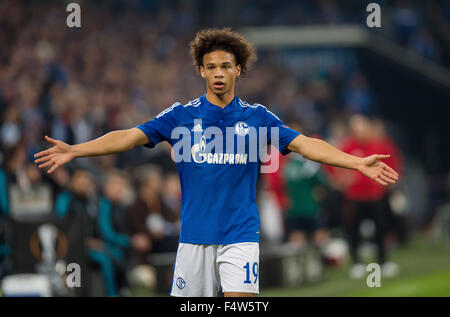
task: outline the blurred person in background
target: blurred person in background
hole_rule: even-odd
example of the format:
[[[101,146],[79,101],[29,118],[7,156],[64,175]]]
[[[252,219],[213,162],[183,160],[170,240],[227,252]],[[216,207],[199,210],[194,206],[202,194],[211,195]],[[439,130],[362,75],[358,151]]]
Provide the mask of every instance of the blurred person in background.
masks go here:
[[[138,263],[146,263],[149,252],[171,252],[175,251],[178,243],[178,230],[176,222],[178,219],[178,201],[172,201],[175,199],[179,200],[179,196],[171,196],[177,188],[170,184],[164,179],[161,171],[158,166],[150,165],[145,165],[138,168],[136,172],[138,183],[138,194],[134,203],[128,207],[126,211],[129,224],[133,236],[132,243],[139,256]],[[169,188],[165,187],[167,183]]]
[[[10,106],[4,108],[2,112],[2,122],[0,128],[0,140],[2,147],[6,149],[10,149],[19,144],[24,142],[25,139],[23,131],[23,123],[20,117],[20,110],[18,106],[12,102]]]
[[[180,226],[179,222],[180,202],[181,201],[178,175],[174,173],[164,175],[159,165],[148,164],[139,167],[135,170],[135,174],[137,194],[136,201],[126,209],[127,217],[132,237],[131,241],[133,248],[132,258],[129,261],[133,269],[130,270],[129,275],[130,282],[135,285],[141,285],[151,289],[154,285],[154,278],[149,278],[155,275],[155,271],[151,264],[149,257],[152,254],[162,252],[175,252],[177,248]]]
[[[145,151],[140,151],[141,156],[139,160],[139,164],[137,165],[142,165],[151,164],[159,167],[164,175],[168,175],[170,174],[177,173],[177,169],[175,161],[173,154],[172,146],[169,144],[163,143],[154,150],[156,151],[151,151],[143,152]]]
[[[406,245],[408,238],[408,227],[407,220],[406,199],[400,182],[394,186],[385,190],[382,198],[383,208],[387,218],[387,240],[388,245],[396,245],[394,244]],[[390,157],[386,159],[386,163],[393,167],[398,172],[403,174],[404,170],[404,163],[403,154],[393,138],[389,136],[386,130],[386,126],[383,120],[379,116],[372,119],[373,138],[374,146],[376,151],[389,151],[386,153],[392,153]]]
[[[2,213],[5,217],[10,215],[10,205],[9,192],[11,184],[18,184],[18,176],[19,172],[23,165],[25,161],[25,149],[21,144],[17,144],[17,145],[5,148],[2,154],[2,166],[0,170],[0,179],[1,181],[0,186],[1,194],[0,196],[1,202],[0,206],[2,210]]]
[[[181,198],[178,194],[178,188],[177,183],[179,183],[178,178],[174,179],[173,175],[167,179],[163,179],[163,175],[159,174],[159,187],[155,194],[147,195],[145,201],[147,205],[148,215],[145,222],[154,242],[153,252],[174,252],[177,250],[179,234],[179,199]],[[155,175],[149,177],[148,181],[152,183],[155,179]],[[147,194],[153,189],[147,187]]]
[[[392,23],[393,28],[392,32],[397,42],[405,47],[407,45],[411,38],[417,31],[417,29],[420,23],[420,15],[417,9],[415,9],[413,3],[408,0],[396,0],[392,8]]]
[[[133,235],[131,242],[134,247],[133,257],[132,261],[136,264],[144,264],[148,262],[148,256],[152,250],[153,246],[152,237],[147,227],[146,222],[149,212],[146,205],[145,199],[147,199],[147,193],[149,193],[153,196],[158,194],[160,190],[158,181],[154,181],[150,184],[150,177],[147,176],[154,171],[145,170],[143,170],[143,167],[139,167],[136,174],[137,182],[136,186],[137,194],[135,201],[126,209],[126,216],[130,231]],[[145,187],[147,181],[147,188],[151,188],[149,192]],[[152,196],[148,199],[152,200]]]
[[[342,212],[343,196],[341,182],[343,181],[338,178],[342,176],[345,177],[345,174],[334,173],[336,169],[332,166],[324,165],[322,169],[325,174],[328,183],[327,192],[322,203],[324,210],[327,226],[330,231],[335,229],[340,230],[342,229],[342,221],[341,216]],[[328,126],[329,128],[327,142],[337,147],[341,146],[348,136],[348,128],[346,120],[339,118],[334,118]]]
[[[344,103],[346,108],[345,110],[350,114],[360,114],[368,116],[372,114],[374,110],[374,96],[371,90],[366,78],[362,73],[357,71],[352,74],[347,85],[344,90]]]
[[[2,193],[1,204],[3,212],[6,216],[10,216],[18,209],[21,213],[25,209],[32,214],[33,210],[29,210],[33,203],[35,208],[41,208],[40,212],[50,213],[53,207],[53,199],[50,185],[46,182],[43,176],[28,159],[26,149],[21,142],[16,145],[6,149],[4,157],[5,161],[4,169],[2,171],[2,181],[1,188]]]
[[[334,169],[333,177],[340,185],[344,193],[344,203],[342,217],[342,222],[345,229],[349,245],[351,259],[353,264],[349,271],[350,277],[357,279],[362,278],[366,273],[366,269],[362,262],[360,255],[360,247],[363,240],[361,233],[362,226],[363,221],[368,220],[373,224],[372,231],[377,250],[377,262],[381,267],[382,273],[384,277],[390,277],[396,275],[398,271],[398,266],[394,263],[388,261],[385,240],[388,227],[388,220],[384,209],[383,198],[386,192],[386,188],[367,179],[354,171],[348,170]],[[363,157],[371,153],[375,153],[379,149],[378,144],[375,140],[373,125],[369,118],[362,115],[358,114],[350,117],[349,121],[350,129],[350,135],[340,147],[341,150],[356,156]]]
[[[98,209],[97,223],[100,239],[89,239],[88,244],[90,250],[89,255],[90,259],[100,264],[102,271],[107,295],[112,296],[127,295],[127,290],[128,284],[126,276],[126,272],[128,268],[128,264],[127,260],[129,255],[132,237],[128,236],[130,231],[127,224],[125,209],[132,201],[130,184],[127,176],[122,172],[115,170],[108,170],[103,182],[103,195],[99,198]]]
[[[170,213],[167,218],[172,222],[178,224],[177,226],[179,227],[179,222],[181,203],[181,189],[178,174],[173,172],[165,175],[164,180],[162,192],[162,200],[169,210],[170,208]]]
[[[307,160],[299,155],[289,155],[282,170],[289,202],[288,207],[285,212],[285,221],[287,242],[300,247],[310,244],[320,249],[327,242],[329,234],[322,212],[322,202],[326,193],[327,181],[319,163]],[[290,123],[290,126],[298,131],[306,131],[305,125]]]
[[[23,140],[19,140],[17,144],[5,147],[1,157],[3,161],[0,170],[0,277],[10,273],[13,268],[11,255],[13,250],[14,242],[12,239],[13,225],[18,216],[27,217],[39,216],[43,214],[47,215],[51,213],[53,209],[53,200],[51,188],[34,164],[30,163],[27,157],[26,149],[23,145]]]
[[[70,188],[71,175],[69,169],[69,168],[64,167],[57,173],[56,173],[49,175],[45,175],[44,177],[49,183],[52,189],[54,199],[54,203],[56,204],[56,200],[59,195],[64,192],[69,190]]]
[[[258,198],[260,207],[261,227],[262,240],[267,243],[281,243],[284,237],[285,233],[283,218],[284,217],[283,213],[287,206],[289,201],[282,173],[287,158],[280,153],[274,146],[270,146],[267,151],[267,155],[263,160],[262,166],[269,166],[270,162],[278,161],[279,166],[276,170],[270,173],[261,173],[261,187],[258,193]]]
[[[89,246],[101,244],[100,239],[100,232],[97,226],[98,208],[98,201],[96,185],[89,171],[82,169],[76,169],[70,177],[70,182],[67,189],[61,192],[56,196],[55,203],[55,212],[59,217],[67,219],[82,218],[82,235],[86,243],[84,247],[86,257],[88,257],[91,250]],[[103,262],[98,261],[98,257],[94,257],[92,262],[89,263],[89,269],[95,269],[107,261],[111,262],[111,260],[105,256]],[[89,289],[94,293],[92,282],[90,272],[85,272],[86,280],[85,289]],[[107,277],[108,270],[102,269],[103,279],[105,281],[112,277]],[[112,266],[113,263],[108,264]]]
[[[0,170],[0,278],[8,274],[11,269],[11,263],[9,259],[11,252],[11,248],[9,236],[8,226],[10,219],[10,200],[9,196],[10,190],[10,186],[17,184],[17,177],[16,175],[20,167],[24,161],[24,148],[19,145],[4,148]]]

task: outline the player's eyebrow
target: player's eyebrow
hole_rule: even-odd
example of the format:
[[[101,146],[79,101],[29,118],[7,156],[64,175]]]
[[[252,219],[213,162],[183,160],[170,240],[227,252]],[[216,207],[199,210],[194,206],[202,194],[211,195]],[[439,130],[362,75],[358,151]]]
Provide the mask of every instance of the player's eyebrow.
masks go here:
[[[232,65],[232,62],[226,61],[227,62],[222,62],[221,65]],[[216,64],[211,62],[209,63],[208,63],[204,66],[215,66]]]

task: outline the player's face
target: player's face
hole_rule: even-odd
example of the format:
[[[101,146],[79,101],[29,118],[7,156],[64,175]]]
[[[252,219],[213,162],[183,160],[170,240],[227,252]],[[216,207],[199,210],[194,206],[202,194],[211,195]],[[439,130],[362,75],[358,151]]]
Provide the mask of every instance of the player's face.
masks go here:
[[[207,89],[218,95],[222,95],[230,91],[234,91],[235,79],[240,76],[241,66],[236,64],[236,62],[234,54],[221,50],[217,50],[206,54],[203,57],[203,66],[200,67],[201,76],[206,79]]]

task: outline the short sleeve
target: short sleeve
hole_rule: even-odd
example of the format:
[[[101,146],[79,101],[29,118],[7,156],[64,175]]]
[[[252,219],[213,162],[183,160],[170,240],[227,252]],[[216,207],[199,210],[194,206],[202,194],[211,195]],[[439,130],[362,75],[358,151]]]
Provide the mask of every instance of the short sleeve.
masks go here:
[[[292,152],[286,148],[300,133],[290,128],[275,115],[264,107],[264,125],[268,130],[268,139],[270,143],[277,146],[281,154],[286,155]]]
[[[179,111],[178,106],[181,106],[181,103],[176,103],[170,107],[166,109],[156,116],[151,120],[143,124],[138,125],[137,128],[143,131],[146,135],[150,142],[144,146],[152,148],[159,143],[163,141],[170,141],[171,136],[172,132],[178,125],[178,121],[179,117],[178,113]]]

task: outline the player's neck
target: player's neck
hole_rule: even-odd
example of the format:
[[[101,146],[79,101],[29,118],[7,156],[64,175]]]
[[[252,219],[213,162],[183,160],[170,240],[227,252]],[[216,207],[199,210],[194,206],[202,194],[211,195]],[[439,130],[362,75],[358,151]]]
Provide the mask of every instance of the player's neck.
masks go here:
[[[211,91],[207,90],[206,97],[206,98],[211,104],[224,108],[224,107],[232,102],[235,96],[233,90],[224,94],[220,95],[215,94]]]

